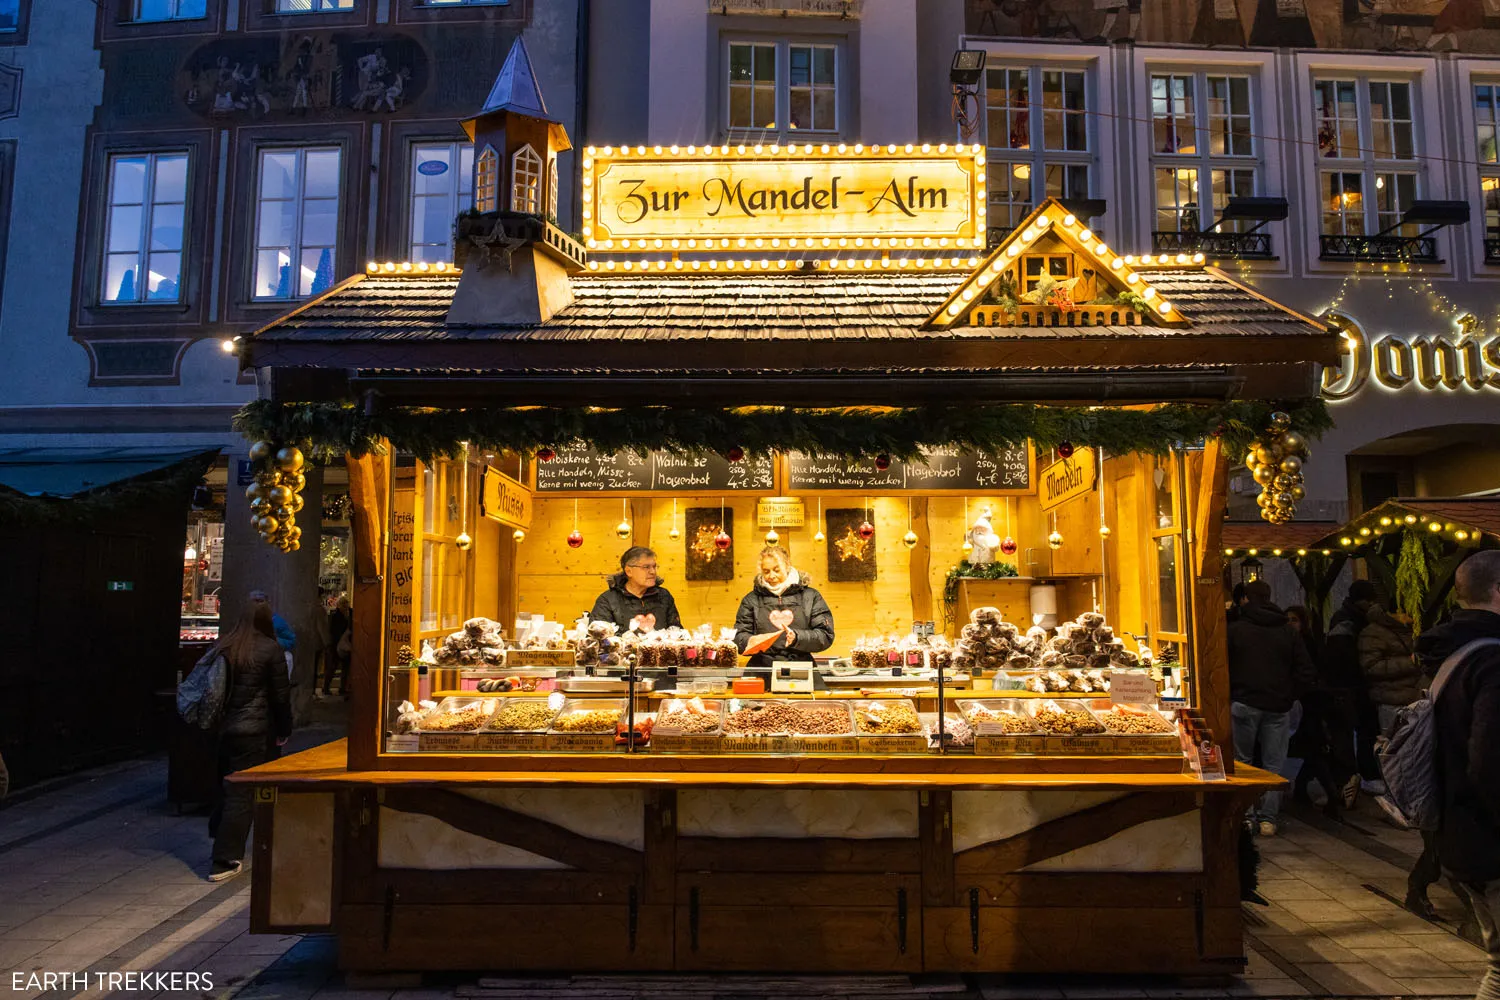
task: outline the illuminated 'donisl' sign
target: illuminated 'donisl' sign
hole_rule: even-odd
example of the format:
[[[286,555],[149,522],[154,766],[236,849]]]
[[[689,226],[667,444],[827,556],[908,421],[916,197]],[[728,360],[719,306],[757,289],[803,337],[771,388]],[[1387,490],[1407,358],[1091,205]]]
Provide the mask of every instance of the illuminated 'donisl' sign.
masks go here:
[[[1468,330],[1445,334],[1370,337],[1354,323],[1343,323],[1341,327],[1347,352],[1338,367],[1324,368],[1321,391],[1324,398],[1333,401],[1348,399],[1372,381],[1388,390],[1412,389],[1416,391],[1500,390],[1500,335],[1482,336]]]
[[[786,146],[588,147],[582,160],[583,232],[588,248],[599,250],[696,249],[740,249],[753,245],[839,249],[868,246],[901,249],[975,248],[985,246],[983,149],[977,146],[792,144]]]

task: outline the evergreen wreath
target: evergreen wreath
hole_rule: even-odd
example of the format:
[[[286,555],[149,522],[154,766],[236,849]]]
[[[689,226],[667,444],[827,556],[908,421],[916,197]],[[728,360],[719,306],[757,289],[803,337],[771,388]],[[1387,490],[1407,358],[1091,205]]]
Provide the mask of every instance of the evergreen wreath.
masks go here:
[[[734,447],[749,452],[795,451],[916,458],[924,448],[949,446],[990,453],[1031,442],[1045,450],[1067,441],[1078,447],[1103,447],[1108,454],[1155,453],[1221,435],[1233,462],[1279,408],[1292,416],[1292,428],[1314,438],[1333,424],[1321,398],[1288,401],[1237,401],[1209,404],[1169,403],[1147,408],[1056,406],[1022,403],[973,406],[806,408],[781,407],[683,408],[649,406],[614,409],[583,407],[506,407],[451,409],[392,407],[367,412],[351,403],[294,403],[259,400],[247,404],[234,417],[234,427],[248,439],[299,445],[318,461],[376,452],[384,441],[423,460],[460,454],[463,441],[480,450],[531,454],[540,449],[583,443],[603,453],[664,451],[723,453]]]

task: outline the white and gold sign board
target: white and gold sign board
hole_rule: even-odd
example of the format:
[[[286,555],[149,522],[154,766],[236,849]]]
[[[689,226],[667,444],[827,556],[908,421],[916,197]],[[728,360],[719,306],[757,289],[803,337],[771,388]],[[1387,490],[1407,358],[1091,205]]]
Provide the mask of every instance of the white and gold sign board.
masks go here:
[[[923,249],[984,247],[984,150],[973,146],[885,146],[793,144],[786,146],[633,147],[588,147],[583,157],[583,234],[588,247],[595,250],[716,249],[776,246],[845,249],[857,246]]]

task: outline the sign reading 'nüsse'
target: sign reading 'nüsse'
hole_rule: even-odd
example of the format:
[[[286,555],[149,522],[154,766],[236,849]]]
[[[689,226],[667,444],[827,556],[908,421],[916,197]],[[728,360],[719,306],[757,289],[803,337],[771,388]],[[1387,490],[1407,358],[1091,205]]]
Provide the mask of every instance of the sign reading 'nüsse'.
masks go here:
[[[655,241],[680,241],[673,249],[745,248],[740,239],[796,246],[799,240],[829,241],[829,249],[866,245],[916,249],[971,248],[984,246],[984,153],[979,147],[789,145],[783,146],[589,148],[583,160],[584,237],[594,249],[657,249]]]

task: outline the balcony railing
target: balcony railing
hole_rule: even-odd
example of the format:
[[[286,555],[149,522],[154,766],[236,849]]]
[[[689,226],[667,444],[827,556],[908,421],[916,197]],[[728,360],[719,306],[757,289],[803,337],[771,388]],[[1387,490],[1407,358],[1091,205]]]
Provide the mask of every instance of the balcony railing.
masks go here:
[[[1182,231],[1153,231],[1153,253],[1203,253],[1206,257],[1222,259],[1272,259],[1271,234],[1259,232],[1239,233],[1232,232],[1226,233]]]
[[[1486,238],[1484,241],[1484,259],[1486,264],[1491,265],[1500,264],[1500,238]]]
[[[1325,235],[1319,237],[1321,259],[1331,261],[1382,262],[1420,262],[1429,263],[1438,261],[1436,238],[1427,236],[1411,237],[1395,235],[1356,236],[1352,235]]]
[[[999,245],[1014,231],[1014,227],[989,227],[987,230],[987,248],[992,250]]]

